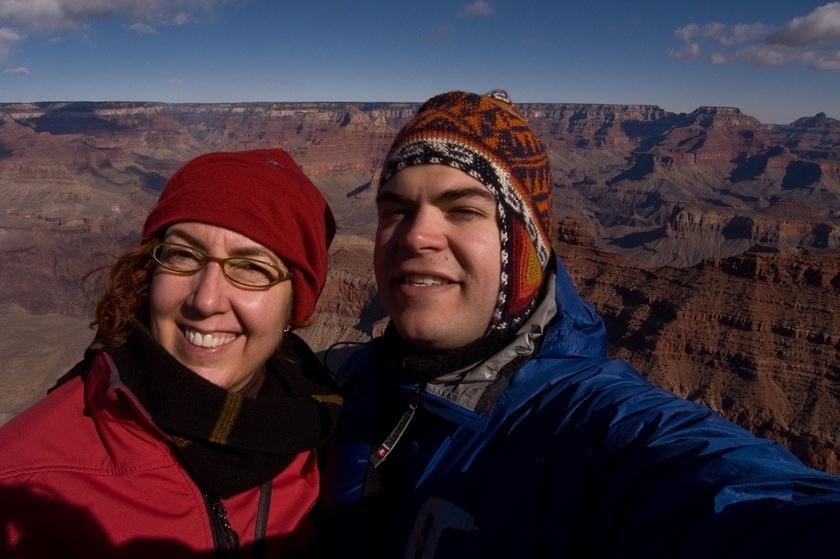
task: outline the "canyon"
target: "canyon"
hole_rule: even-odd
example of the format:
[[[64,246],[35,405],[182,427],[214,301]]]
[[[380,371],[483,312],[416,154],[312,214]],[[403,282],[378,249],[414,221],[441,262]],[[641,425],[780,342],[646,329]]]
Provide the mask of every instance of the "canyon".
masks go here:
[[[840,223],[840,122],[821,113],[786,125],[766,125],[732,107],[701,107],[690,113],[677,114],[649,105],[527,104],[517,105],[548,149],[554,177],[555,249],[584,297],[594,305],[607,322],[611,353],[641,369],[652,382],[706,405],[759,434],[779,440],[809,464],[840,474]],[[320,353],[336,342],[364,342],[381,332],[388,320],[377,298],[371,263],[377,171],[395,132],[419,107],[412,103],[182,103],[0,103],[0,259],[0,357],[6,365],[0,379],[0,423],[36,399],[79,357],[93,334],[86,326],[102,282],[102,272],[87,275],[136,242],[143,219],[168,178],[185,161],[203,152],[279,146],[289,151],[327,197],[340,229],[330,252],[330,272],[313,325],[299,332]],[[335,368],[350,344],[330,350],[326,362]]]

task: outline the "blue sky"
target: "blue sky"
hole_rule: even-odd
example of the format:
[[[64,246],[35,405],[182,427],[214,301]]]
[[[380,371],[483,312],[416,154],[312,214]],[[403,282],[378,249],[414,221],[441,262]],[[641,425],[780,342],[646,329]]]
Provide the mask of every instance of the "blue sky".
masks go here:
[[[66,100],[125,100],[182,102],[267,101],[420,101],[448,89],[486,90],[504,87],[517,102],[653,103],[674,112],[690,111],[701,105],[732,105],[766,122],[783,123],[821,111],[840,119],[840,2],[755,0],[655,2],[645,0],[572,2],[511,0],[389,1],[146,0],[0,0],[0,102]]]

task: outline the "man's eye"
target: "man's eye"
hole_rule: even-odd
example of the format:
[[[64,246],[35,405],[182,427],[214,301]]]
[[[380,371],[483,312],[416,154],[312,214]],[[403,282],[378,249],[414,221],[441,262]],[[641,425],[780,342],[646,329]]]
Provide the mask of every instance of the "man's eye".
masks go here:
[[[396,207],[390,207],[386,208],[380,208],[378,212],[379,219],[384,219],[401,216],[405,215],[409,213],[406,208]]]
[[[472,219],[485,217],[487,214],[483,211],[477,208],[471,207],[457,207],[449,210],[450,215],[458,219]]]

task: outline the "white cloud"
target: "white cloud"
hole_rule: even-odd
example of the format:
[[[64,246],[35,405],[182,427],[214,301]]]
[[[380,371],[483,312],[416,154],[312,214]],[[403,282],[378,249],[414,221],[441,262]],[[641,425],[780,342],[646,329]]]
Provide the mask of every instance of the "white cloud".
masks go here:
[[[9,53],[11,48],[11,45],[22,40],[23,36],[14,30],[6,27],[0,27],[0,61],[5,60]]]
[[[691,23],[684,26],[678,27],[674,32],[674,36],[679,40],[683,42],[688,42],[692,41],[694,37],[696,37],[699,31],[700,27],[697,23]]]
[[[447,24],[440,26],[433,32],[422,38],[427,42],[432,44],[436,44],[447,41],[452,37],[453,31],[453,27]]]
[[[177,78],[172,78],[168,80],[168,84],[174,87],[178,87],[182,86],[184,82],[181,79]]]
[[[736,44],[756,41],[768,35],[773,30],[769,27],[761,22],[754,22],[752,23],[739,23],[730,27],[727,33],[718,38],[721,43],[728,46]]]
[[[742,49],[736,52],[734,56],[735,60],[751,64],[763,66],[780,66],[799,59],[800,55],[797,51],[783,45],[759,44]]]
[[[30,76],[30,71],[26,67],[20,66],[21,67],[8,68],[4,70],[5,74],[16,76]]]
[[[674,30],[674,38],[683,45],[668,50],[669,58],[686,61],[701,59],[707,47],[717,44],[708,60],[713,64],[742,63],[763,66],[780,66],[788,64],[800,64],[816,70],[840,70],[840,52],[828,50],[831,45],[840,44],[840,2],[831,2],[815,9],[806,15],[796,17],[777,28],[759,21],[729,25],[717,22],[703,24],[691,22]]]
[[[819,70],[836,71],[840,70],[840,51],[821,56],[809,62],[809,67]]]
[[[729,26],[719,22],[714,22],[702,25],[691,23],[678,28],[674,32],[675,37],[685,43],[690,43],[700,39],[714,40],[724,45],[729,46],[740,43],[754,41],[768,34],[771,30],[764,24],[760,22],[748,23],[740,23]]]
[[[815,9],[807,15],[794,18],[780,29],[771,38],[769,42],[791,46],[800,46],[830,43],[840,43],[840,2],[831,2]]]
[[[0,30],[0,40],[9,43],[16,42],[22,39],[22,37],[19,33],[12,29],[3,26]]]
[[[135,21],[175,25],[182,25],[189,21],[188,13],[210,10],[222,0],[0,0],[0,19],[8,23],[28,29],[39,30],[71,29],[86,25],[96,20],[111,17],[127,17]]]
[[[495,8],[486,0],[475,0],[469,4],[463,5],[459,10],[457,15],[464,18],[477,17],[487,17],[493,15],[495,12]]]
[[[721,34],[725,28],[724,24],[717,22],[701,25],[695,23],[691,23],[679,28],[674,31],[674,35],[680,40],[686,43],[689,43],[698,38],[713,38]]]
[[[742,62],[764,66],[779,66],[791,63],[800,63],[814,70],[835,71],[840,70],[840,51],[826,53],[822,51],[808,50],[803,50],[799,48],[776,44],[762,44],[743,49],[735,53],[735,58],[738,62]]]
[[[127,29],[134,32],[139,35],[148,35],[155,34],[156,32],[155,28],[147,24],[138,22],[131,25],[127,26]]]
[[[146,35],[155,34],[156,30],[148,24],[142,23],[134,23],[126,28],[140,35]]]
[[[171,19],[170,23],[171,25],[180,26],[187,24],[190,20],[188,15],[182,12],[177,14]]]
[[[62,32],[75,30],[82,41],[88,41],[87,28],[95,21],[108,18],[124,18],[133,23],[125,28],[141,35],[155,33],[155,26],[181,26],[190,22],[195,14],[208,13],[227,0],[0,0],[0,32],[0,61],[6,60],[10,53],[12,44],[25,38],[24,30],[28,32],[47,32],[56,33],[49,41],[58,42]]]
[[[696,42],[692,42],[682,48],[669,50],[669,57],[678,60],[694,60],[700,57],[702,50],[700,44]]]

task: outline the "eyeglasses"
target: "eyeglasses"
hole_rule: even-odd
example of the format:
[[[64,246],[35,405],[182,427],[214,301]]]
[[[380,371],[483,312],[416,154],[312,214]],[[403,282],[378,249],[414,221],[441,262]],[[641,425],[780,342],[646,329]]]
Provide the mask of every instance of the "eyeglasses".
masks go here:
[[[200,249],[179,243],[162,242],[154,247],[152,254],[153,259],[163,268],[174,273],[184,275],[191,275],[200,271],[210,262],[216,262],[221,266],[224,276],[235,285],[242,288],[260,290],[265,289],[291,278],[291,273],[267,262],[246,257],[237,257],[219,258],[210,256]]]

